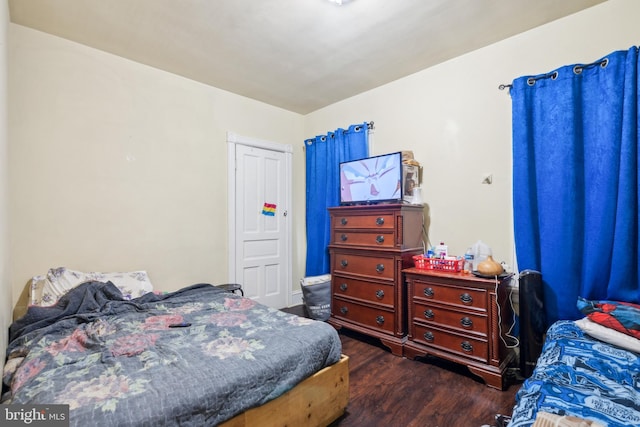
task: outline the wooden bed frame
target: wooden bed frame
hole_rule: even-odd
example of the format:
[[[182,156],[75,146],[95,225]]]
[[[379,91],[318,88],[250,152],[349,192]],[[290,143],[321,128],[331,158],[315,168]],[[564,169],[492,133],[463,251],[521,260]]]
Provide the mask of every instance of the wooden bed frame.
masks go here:
[[[221,424],[220,427],[248,427],[259,426],[263,427],[288,426],[326,426],[343,415],[347,406],[349,397],[349,384],[348,357],[343,354],[337,363],[323,369],[301,382],[295,387],[283,395],[261,406],[250,409]]]

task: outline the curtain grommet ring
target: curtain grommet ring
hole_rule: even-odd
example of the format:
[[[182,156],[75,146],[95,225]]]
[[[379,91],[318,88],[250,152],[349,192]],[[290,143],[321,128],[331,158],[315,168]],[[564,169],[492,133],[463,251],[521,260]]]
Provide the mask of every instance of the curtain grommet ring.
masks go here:
[[[557,79],[559,75],[558,71],[554,71],[550,76],[550,77],[552,80],[556,80]]]
[[[527,84],[530,86],[534,86],[536,81],[536,79],[532,77],[531,77],[527,79]]]
[[[605,58],[601,61],[600,66],[602,68],[606,68],[608,66],[609,60],[608,58]]]
[[[579,65],[575,65],[573,69],[574,74],[579,75],[582,73],[583,69],[583,67]]]

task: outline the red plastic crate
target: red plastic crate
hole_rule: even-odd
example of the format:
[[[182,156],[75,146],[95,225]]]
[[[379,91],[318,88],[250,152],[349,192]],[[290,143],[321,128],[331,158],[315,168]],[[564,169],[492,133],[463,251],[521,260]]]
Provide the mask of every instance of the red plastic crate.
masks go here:
[[[419,269],[444,271],[459,272],[462,270],[464,261],[463,259],[454,259],[428,258],[423,255],[417,255],[413,257],[415,267]]]

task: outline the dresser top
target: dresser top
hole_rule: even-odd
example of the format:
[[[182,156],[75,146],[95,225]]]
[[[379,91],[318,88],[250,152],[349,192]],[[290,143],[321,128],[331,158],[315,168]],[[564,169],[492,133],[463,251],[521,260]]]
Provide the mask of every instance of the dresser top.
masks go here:
[[[403,269],[402,272],[406,274],[411,274],[429,277],[436,277],[447,278],[477,282],[496,283],[496,278],[485,278],[476,276],[472,273],[456,272],[444,271],[428,269],[421,269],[413,267],[411,268]],[[510,274],[497,276],[497,280],[501,282],[510,277]]]
[[[348,212],[353,211],[364,211],[387,210],[409,209],[424,210],[424,205],[407,204],[389,203],[379,203],[377,204],[353,205],[349,205],[330,207],[327,209],[330,211]]]

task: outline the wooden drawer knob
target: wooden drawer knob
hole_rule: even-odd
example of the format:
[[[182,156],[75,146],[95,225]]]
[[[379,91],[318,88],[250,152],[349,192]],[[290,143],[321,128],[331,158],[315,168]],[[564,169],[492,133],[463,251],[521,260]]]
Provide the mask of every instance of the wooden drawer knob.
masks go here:
[[[425,318],[430,320],[434,318],[435,314],[431,309],[428,309],[424,311],[424,314]]]
[[[385,320],[384,316],[382,316],[380,315],[376,317],[376,323],[381,326],[382,325],[384,324]]]
[[[376,298],[381,299],[383,299],[385,294],[383,290],[377,290],[375,296],[376,294]]]
[[[346,234],[342,234],[340,238],[342,242],[344,242],[348,240],[348,235]]]
[[[425,296],[430,298],[434,296],[434,290],[431,288],[425,288],[423,292]]]
[[[340,221],[343,226],[347,225],[348,221],[347,218],[342,217]]]
[[[340,263],[343,268],[346,268],[348,265],[348,261],[346,259],[342,259]]]
[[[344,306],[343,305],[340,309],[340,312],[344,315],[346,315],[348,312],[348,307]]]
[[[379,274],[380,273],[384,272],[385,268],[384,264],[377,264],[376,266],[376,270]]]
[[[464,341],[461,343],[461,347],[464,352],[468,353],[472,353],[473,351],[473,347],[468,341]]]
[[[376,238],[376,243],[381,244],[383,244],[385,240],[384,236],[382,235],[378,235]]]
[[[345,291],[348,289],[348,285],[346,283],[342,283],[340,286],[340,290]]]
[[[424,333],[424,339],[429,342],[432,342],[434,340],[434,336],[432,332],[428,331]]]
[[[376,225],[380,226],[384,225],[385,221],[383,217],[377,217],[376,220]]]

